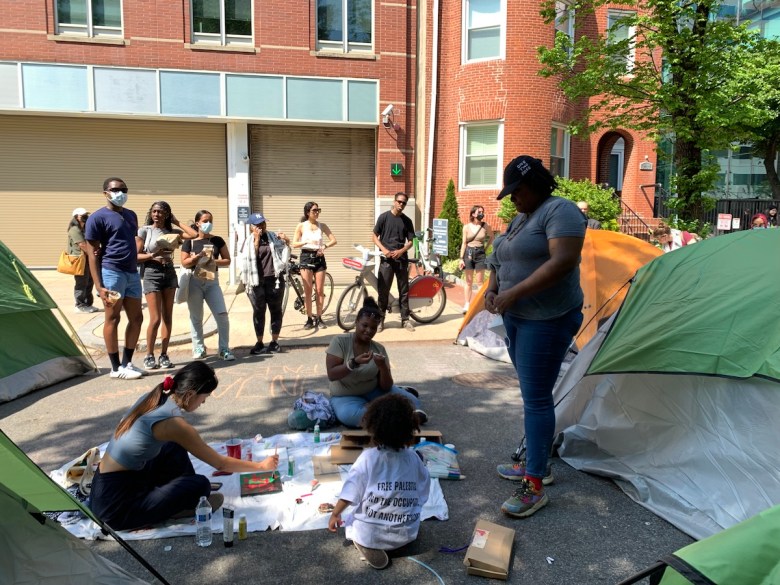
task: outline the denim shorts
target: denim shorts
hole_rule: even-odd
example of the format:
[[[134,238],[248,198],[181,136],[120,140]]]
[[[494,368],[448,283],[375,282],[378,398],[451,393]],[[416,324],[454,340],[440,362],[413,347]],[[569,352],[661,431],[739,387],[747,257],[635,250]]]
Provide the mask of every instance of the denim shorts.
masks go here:
[[[484,247],[469,247],[467,246],[465,255],[463,259],[464,263],[464,270],[486,270],[486,256]]]
[[[107,289],[119,292],[122,298],[142,298],[142,288],[140,276],[137,271],[127,272],[114,270],[102,267],[101,272],[103,286]]]
[[[300,255],[299,264],[302,269],[310,270],[316,273],[327,270],[326,260],[324,255],[317,255],[317,253],[313,251],[303,250]]]
[[[174,289],[178,288],[178,279],[175,268],[173,264],[163,265],[159,263],[147,263],[144,271],[143,280],[143,293],[147,294],[155,292],[159,292],[166,289]]]

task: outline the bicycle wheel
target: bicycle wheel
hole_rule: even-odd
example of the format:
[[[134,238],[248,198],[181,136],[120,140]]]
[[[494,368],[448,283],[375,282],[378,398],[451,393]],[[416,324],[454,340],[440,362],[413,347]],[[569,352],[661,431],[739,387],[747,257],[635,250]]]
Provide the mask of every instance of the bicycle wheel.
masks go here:
[[[355,327],[357,315],[362,306],[367,294],[363,285],[359,283],[355,283],[346,288],[339,298],[336,308],[337,323],[343,330],[348,331]]]
[[[327,272],[325,272],[324,283],[323,282],[324,294],[322,311],[323,315],[326,312],[333,297],[334,283],[332,276]],[[316,307],[316,289],[313,292],[313,307]]]
[[[442,313],[446,305],[446,291],[442,285],[433,297],[426,299],[416,299],[416,301],[426,301],[425,304],[412,308],[412,299],[410,299],[410,317],[414,320],[420,323],[430,323],[436,320]]]

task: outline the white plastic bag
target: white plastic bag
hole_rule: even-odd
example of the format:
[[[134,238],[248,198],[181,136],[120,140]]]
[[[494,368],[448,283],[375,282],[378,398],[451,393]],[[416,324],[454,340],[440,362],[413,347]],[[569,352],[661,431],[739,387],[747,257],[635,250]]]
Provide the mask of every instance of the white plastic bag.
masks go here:
[[[426,467],[431,477],[443,479],[464,479],[457,460],[457,452],[455,449],[442,444],[428,441],[424,441],[414,446],[414,450],[421,454]]]

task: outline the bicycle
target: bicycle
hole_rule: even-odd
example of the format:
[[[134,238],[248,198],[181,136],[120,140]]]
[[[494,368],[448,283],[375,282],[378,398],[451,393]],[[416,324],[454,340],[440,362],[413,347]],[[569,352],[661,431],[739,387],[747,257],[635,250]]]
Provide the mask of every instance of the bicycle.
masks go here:
[[[433,228],[428,228],[424,231],[414,233],[413,246],[415,254],[415,259],[410,262],[410,270],[413,264],[417,269],[417,274],[434,275],[444,282],[444,274],[441,256],[437,253],[433,251]]]
[[[361,257],[342,258],[342,265],[359,272],[354,283],[346,288],[341,295],[336,306],[337,324],[345,331],[351,330],[355,325],[357,315],[368,293],[368,285],[378,294],[378,279],[374,273],[375,261],[368,258],[384,256],[379,252],[373,252],[356,243],[354,247],[361,253]],[[423,274],[415,277],[409,281],[409,303],[410,317],[420,323],[429,323],[435,321],[442,313],[446,305],[446,293],[443,280],[433,275]],[[400,311],[399,300],[393,296],[391,291],[388,300],[388,312]]]
[[[302,314],[306,314],[305,304],[304,287],[302,278],[300,272],[300,264],[296,262],[299,256],[291,255],[286,267],[282,273],[282,281],[286,284],[282,302],[282,312],[285,313],[291,290],[295,291],[294,309]],[[332,299],[334,287],[334,282],[332,276],[327,272],[325,272],[324,287],[324,294],[322,310],[323,314],[327,309]],[[316,300],[317,294],[316,281],[312,281],[312,308],[316,307]]]

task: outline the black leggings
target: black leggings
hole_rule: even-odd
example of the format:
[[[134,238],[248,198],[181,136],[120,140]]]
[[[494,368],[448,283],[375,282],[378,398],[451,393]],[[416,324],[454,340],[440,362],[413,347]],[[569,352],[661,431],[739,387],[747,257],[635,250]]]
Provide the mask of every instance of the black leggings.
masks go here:
[[[277,289],[277,277],[265,277],[259,286],[247,286],[246,292],[253,309],[253,322],[256,337],[261,340],[264,334],[266,317],[266,306],[270,313],[271,321],[270,326],[272,334],[278,335],[281,331],[283,315],[282,304],[284,289],[284,284],[280,277]]]
[[[206,477],[195,473],[186,450],[174,442],[166,442],[156,457],[148,461],[140,471],[118,471],[101,474],[98,470],[93,478],[89,506],[97,516],[115,530],[129,530],[161,523],[169,519],[176,513],[190,509],[194,511],[200,497],[210,495],[210,480]]]

